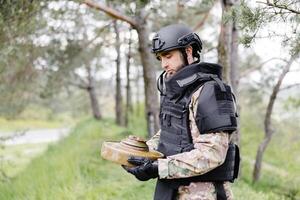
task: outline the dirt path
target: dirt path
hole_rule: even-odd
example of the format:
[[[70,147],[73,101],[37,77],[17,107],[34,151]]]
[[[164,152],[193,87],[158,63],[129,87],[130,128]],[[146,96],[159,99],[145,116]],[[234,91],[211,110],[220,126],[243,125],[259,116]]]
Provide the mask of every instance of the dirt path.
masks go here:
[[[26,131],[23,135],[15,137],[12,138],[4,141],[3,144],[7,146],[10,145],[29,144],[42,143],[46,143],[53,142],[57,141],[66,136],[69,134],[69,128],[60,128],[58,129],[42,129],[32,130]],[[0,136],[3,135],[13,135],[10,133],[1,133],[0,131]]]
[[[13,177],[17,175],[21,171],[29,164],[31,160],[40,155],[46,150],[49,144],[56,142],[65,137],[70,133],[70,128],[60,128],[56,129],[41,129],[29,130],[21,134],[18,132],[16,137],[10,137],[16,134],[16,132],[0,132],[0,138],[3,138],[0,142],[0,170],[8,177]],[[1,173],[0,176],[1,179]]]

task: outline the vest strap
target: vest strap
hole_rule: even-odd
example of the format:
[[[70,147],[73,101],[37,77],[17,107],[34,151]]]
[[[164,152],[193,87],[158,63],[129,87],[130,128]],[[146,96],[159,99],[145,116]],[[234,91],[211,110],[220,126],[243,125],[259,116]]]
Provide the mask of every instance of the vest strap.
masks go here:
[[[224,182],[215,182],[213,183],[216,191],[217,199],[218,200],[227,200],[226,193],[224,187]]]

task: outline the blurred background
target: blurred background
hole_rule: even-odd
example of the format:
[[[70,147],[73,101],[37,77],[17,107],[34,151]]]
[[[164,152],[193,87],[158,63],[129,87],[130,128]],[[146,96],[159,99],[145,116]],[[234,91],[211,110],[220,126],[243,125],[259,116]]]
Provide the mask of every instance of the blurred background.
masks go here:
[[[240,145],[242,160],[240,177],[233,185],[234,199],[257,199],[261,200],[274,199],[300,199],[300,122],[300,56],[300,0],[264,0],[260,1],[224,0],[140,0],[136,1],[100,0],[35,0],[27,1],[9,0],[0,2],[0,199],[132,199],[152,199],[155,181],[141,182],[136,180],[117,165],[101,159],[100,154],[101,142],[109,140],[119,140],[131,134],[149,139],[159,128],[158,120],[159,96],[156,87],[156,80],[162,71],[159,63],[151,53],[151,39],[160,27],[174,23],[183,23],[191,27],[202,39],[203,45],[201,61],[220,63],[223,67],[223,80],[231,85],[237,98],[240,121],[239,131],[234,135],[234,141]]]

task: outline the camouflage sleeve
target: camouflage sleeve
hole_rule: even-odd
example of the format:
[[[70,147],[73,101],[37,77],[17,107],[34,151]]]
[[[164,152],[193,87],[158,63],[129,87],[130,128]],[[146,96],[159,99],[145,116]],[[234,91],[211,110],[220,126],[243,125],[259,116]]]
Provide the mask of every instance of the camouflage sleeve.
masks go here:
[[[160,129],[155,135],[146,142],[149,148],[149,149],[156,150],[157,150],[158,145],[160,137],[160,131],[161,133]]]
[[[215,168],[223,163],[225,159],[228,147],[229,139],[229,134],[221,132],[219,133],[200,134],[196,124],[195,119],[197,104],[199,95],[201,88],[193,94],[191,102],[189,108],[190,116],[189,114],[191,132],[195,149],[191,151],[169,156],[165,159],[158,159],[159,177],[167,179],[180,178],[195,176],[203,174]]]

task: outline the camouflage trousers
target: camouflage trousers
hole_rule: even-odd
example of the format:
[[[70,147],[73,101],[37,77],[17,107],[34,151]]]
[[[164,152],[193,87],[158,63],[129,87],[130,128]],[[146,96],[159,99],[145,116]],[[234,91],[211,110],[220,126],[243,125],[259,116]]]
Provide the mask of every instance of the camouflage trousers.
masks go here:
[[[216,200],[216,192],[213,183],[209,182],[198,182],[196,183],[191,183],[190,185],[186,186],[180,186],[178,190],[177,200]],[[230,183],[229,182],[225,182],[224,184],[224,188],[228,200],[233,200],[233,195],[230,187]]]

